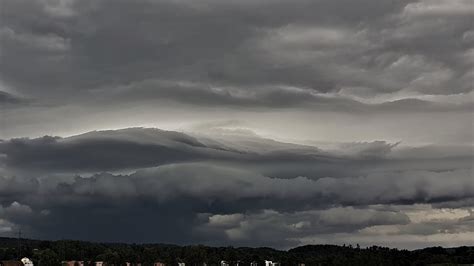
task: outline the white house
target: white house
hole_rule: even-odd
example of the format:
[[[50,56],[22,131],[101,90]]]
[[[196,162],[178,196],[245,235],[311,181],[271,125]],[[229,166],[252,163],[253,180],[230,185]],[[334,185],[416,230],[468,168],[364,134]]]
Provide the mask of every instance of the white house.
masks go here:
[[[24,266],[34,266],[33,262],[28,258],[25,257],[21,259],[21,263],[22,262]]]
[[[279,266],[282,265],[278,262],[274,262],[266,260],[265,261],[265,266]]]

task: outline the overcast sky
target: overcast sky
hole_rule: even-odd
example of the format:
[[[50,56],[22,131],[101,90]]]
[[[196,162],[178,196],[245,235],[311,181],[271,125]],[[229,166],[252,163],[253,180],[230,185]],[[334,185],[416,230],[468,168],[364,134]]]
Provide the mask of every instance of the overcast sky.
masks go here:
[[[228,0],[0,0],[0,235],[10,236],[21,227],[31,237],[51,239],[67,238],[100,241],[157,242],[188,244],[267,246],[282,248],[321,243],[376,245],[411,248],[435,245],[452,246],[474,244],[473,112],[474,108],[474,2],[470,0],[407,0],[391,1],[369,0]]]

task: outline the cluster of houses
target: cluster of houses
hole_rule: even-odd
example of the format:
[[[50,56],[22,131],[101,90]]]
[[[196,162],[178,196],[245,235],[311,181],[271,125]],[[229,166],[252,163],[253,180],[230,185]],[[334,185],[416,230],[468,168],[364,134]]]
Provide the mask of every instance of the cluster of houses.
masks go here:
[[[84,262],[82,261],[63,261],[62,264],[64,266],[84,266]],[[238,262],[231,263],[223,260],[220,262],[220,266],[243,266],[245,265],[241,262],[237,261]],[[262,266],[281,266],[281,264],[277,262],[274,262],[266,260],[264,265],[260,265]],[[127,261],[126,266],[142,266],[142,264],[140,263],[128,263]],[[105,266],[106,264],[105,262],[99,261],[100,262],[95,262],[95,266]],[[156,262],[152,265],[155,266],[165,266],[165,264],[161,262]],[[249,266],[259,266],[258,262],[253,262],[249,264],[251,265]],[[177,263],[177,266],[185,266],[187,265],[183,262],[179,262],[181,263]],[[202,266],[207,266],[207,264],[203,262]],[[297,266],[305,266],[304,264],[300,264]]]
[[[84,266],[84,262],[82,261],[63,261],[62,264],[62,266]],[[102,261],[96,261],[98,262],[93,262],[94,264],[94,266],[103,266],[110,265]],[[127,261],[126,266],[142,266],[142,264],[140,263],[132,263],[128,262]],[[157,262],[153,263],[153,266],[165,266],[165,264],[161,262]],[[178,263],[178,266],[185,266],[185,263]]]
[[[62,266],[84,266],[84,261],[62,261]],[[98,262],[94,262],[94,266],[105,266],[106,264],[105,262],[101,261],[96,261]],[[129,264],[126,265],[129,266]]]
[[[0,261],[0,266],[34,266],[33,262],[29,258],[24,258],[19,261],[15,260],[7,261]],[[63,261],[62,264],[64,266],[84,266],[84,261]],[[220,266],[244,266],[244,264],[239,261],[232,263],[223,260],[220,262]],[[260,266],[281,266],[281,264],[277,262],[274,262],[266,260],[264,265]],[[107,264],[102,261],[98,261],[93,265],[98,266],[106,266]],[[142,266],[141,263],[128,263],[127,261],[126,266]],[[152,266],[165,266],[165,264],[161,262],[155,262]],[[258,262],[252,262],[249,266],[259,266]],[[182,262],[177,264],[177,266],[186,266],[186,264]],[[298,264],[298,266],[306,266],[303,264]],[[203,262],[203,266],[207,266],[207,264]]]
[[[233,265],[238,266],[243,266],[244,264],[238,261],[232,264],[226,261],[221,261],[220,266],[229,266]],[[281,266],[281,264],[277,262],[273,262],[268,260],[265,260],[265,262],[264,266]],[[251,261],[250,266],[258,266],[258,263],[256,262],[252,262]],[[302,266],[304,266],[303,264]]]

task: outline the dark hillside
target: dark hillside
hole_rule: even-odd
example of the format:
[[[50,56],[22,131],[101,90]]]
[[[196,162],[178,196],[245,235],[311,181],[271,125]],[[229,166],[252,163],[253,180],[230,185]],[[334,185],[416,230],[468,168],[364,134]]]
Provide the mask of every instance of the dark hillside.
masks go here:
[[[150,265],[154,262],[160,261],[172,266],[179,262],[185,262],[189,265],[201,265],[205,262],[209,265],[220,265],[220,260],[225,260],[234,265],[238,262],[242,265],[248,265],[252,262],[256,262],[260,265],[264,265],[264,260],[270,260],[279,262],[283,265],[296,265],[301,262],[307,265],[375,265],[447,265],[470,264],[474,263],[474,247],[462,247],[452,248],[432,247],[413,251],[393,249],[375,246],[366,248],[348,246],[326,245],[311,245],[303,246],[284,251],[269,248],[227,247],[211,247],[199,245],[191,246],[180,246],[164,244],[134,244],[112,243],[96,243],[70,240],[48,241],[21,239],[21,255],[29,257],[37,263],[52,265],[59,265],[60,261],[69,260],[104,261],[114,265],[123,265],[127,262],[141,262],[143,266]],[[18,254],[18,239],[12,238],[0,238],[0,260],[6,260],[15,259]]]

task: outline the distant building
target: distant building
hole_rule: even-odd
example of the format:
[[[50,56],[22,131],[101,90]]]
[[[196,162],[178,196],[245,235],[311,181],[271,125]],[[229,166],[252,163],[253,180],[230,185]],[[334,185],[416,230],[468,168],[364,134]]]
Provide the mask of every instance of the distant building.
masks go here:
[[[152,265],[155,266],[165,266],[165,264],[161,262],[156,262]]]
[[[223,260],[220,262],[220,266],[229,266],[231,265],[227,262]]]
[[[265,261],[265,266],[280,266],[282,265],[278,262],[274,262],[266,260]]]
[[[251,261],[250,266],[258,266],[258,263],[256,262],[252,262]]]
[[[303,263],[299,263],[298,266],[305,266],[305,264]]]
[[[184,262],[180,262],[179,261],[178,266],[185,266],[185,263]]]
[[[28,258],[25,257],[21,259],[21,263],[25,266],[34,266],[33,262]]]

